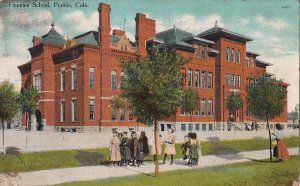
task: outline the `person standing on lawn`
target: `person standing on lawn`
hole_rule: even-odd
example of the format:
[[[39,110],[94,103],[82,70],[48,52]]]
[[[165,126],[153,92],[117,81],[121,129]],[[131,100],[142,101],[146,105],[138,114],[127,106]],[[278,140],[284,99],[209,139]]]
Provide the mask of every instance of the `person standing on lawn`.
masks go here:
[[[163,141],[162,136],[163,135],[159,134],[157,145],[158,145],[158,154],[160,157],[162,153],[162,149]],[[156,154],[155,147],[155,140],[153,140],[152,150],[153,160],[155,161]]]
[[[132,166],[135,166],[135,164],[137,152],[138,141],[136,132],[134,130],[131,134],[130,145],[130,152],[131,156]]]
[[[171,157],[171,163],[170,161],[171,166],[173,164],[174,156],[176,153],[175,144],[175,140],[174,129],[170,128],[169,130],[168,128],[168,134],[165,141],[166,147],[165,145],[165,150],[164,154],[165,153],[164,157],[163,164],[165,164],[167,156],[168,155],[172,156]]]
[[[111,140],[110,141],[110,158],[111,162],[113,162],[115,166],[116,162],[118,165],[121,159],[120,148],[119,144],[120,146],[120,141],[118,137],[118,132],[114,131],[113,134],[113,136]]]
[[[194,166],[198,164],[199,155],[199,151],[200,147],[199,140],[198,141],[196,133],[192,133],[191,136],[191,138],[189,142],[188,141],[189,154],[190,162],[190,166]]]
[[[121,144],[122,139],[123,137],[123,133],[118,133],[118,138],[120,141],[119,147],[120,149],[121,161],[119,161],[118,165],[121,166],[122,166],[123,158],[123,148]]]
[[[148,138],[146,136],[145,131],[142,131],[138,140],[137,151],[137,156],[136,154],[137,160],[137,166],[139,167],[144,161],[145,155],[146,157],[149,153],[148,142]]]
[[[277,130],[275,133],[271,133],[275,136],[276,143],[277,141],[277,145],[274,149],[273,156],[277,158],[279,161],[288,160],[289,158],[289,153],[283,140],[283,136],[282,127],[278,122],[275,126]]]
[[[125,131],[124,130],[123,135],[121,142],[121,156],[122,154],[121,166],[127,166],[128,163],[129,165],[130,155],[130,141],[128,137],[127,136],[127,132]]]

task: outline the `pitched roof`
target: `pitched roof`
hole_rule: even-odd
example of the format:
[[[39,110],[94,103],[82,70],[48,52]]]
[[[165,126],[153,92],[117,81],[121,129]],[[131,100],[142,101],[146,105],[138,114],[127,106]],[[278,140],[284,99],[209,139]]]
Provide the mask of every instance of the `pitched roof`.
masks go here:
[[[267,66],[272,66],[273,64],[267,62],[257,59],[255,60],[257,65],[260,64],[258,65]]]
[[[44,35],[40,38],[42,38],[40,42],[43,43],[47,44],[51,44],[60,46],[66,44],[67,41],[63,38],[65,37],[61,35],[54,29],[54,24],[52,24],[52,27],[47,34]]]
[[[243,42],[252,41],[253,39],[249,37],[243,35],[220,27],[216,25],[215,26],[203,32],[198,35],[200,37],[218,36],[223,36],[228,37],[234,40],[242,41]]]
[[[98,46],[98,32],[96,31],[90,31],[80,35],[73,38],[74,39],[76,40],[76,44],[86,44]],[[113,44],[117,43],[121,38],[121,36],[111,35],[110,38],[110,43]]]

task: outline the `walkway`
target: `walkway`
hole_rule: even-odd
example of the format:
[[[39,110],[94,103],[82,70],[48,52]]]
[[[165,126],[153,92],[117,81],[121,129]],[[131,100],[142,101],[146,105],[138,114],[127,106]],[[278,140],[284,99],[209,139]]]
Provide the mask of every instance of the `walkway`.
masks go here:
[[[53,185],[68,182],[81,181],[110,178],[115,177],[129,176],[141,174],[148,174],[154,172],[154,164],[146,161],[145,165],[140,166],[139,168],[130,166],[126,167],[111,167],[102,165],[96,166],[89,166],[69,168],[36,171],[30,172],[24,172],[18,173],[14,175],[0,174],[0,185]],[[256,159],[264,159],[269,157],[269,150],[261,150],[259,151],[254,151],[242,152],[235,154],[212,155],[206,156],[201,157],[199,161],[199,166],[191,168],[182,160],[175,160],[174,165],[169,165],[168,163],[164,165],[160,165],[160,171],[166,171],[188,169],[209,167],[234,163],[250,161]],[[298,155],[299,151],[299,148],[289,148],[290,155]]]

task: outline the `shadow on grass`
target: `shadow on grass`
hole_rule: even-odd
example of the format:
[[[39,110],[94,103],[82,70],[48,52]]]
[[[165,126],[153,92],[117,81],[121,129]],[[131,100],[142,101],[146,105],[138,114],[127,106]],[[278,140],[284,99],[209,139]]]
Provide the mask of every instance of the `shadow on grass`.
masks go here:
[[[220,139],[217,137],[210,137],[208,138],[207,138],[209,143],[211,144],[211,148],[210,150],[211,154],[224,159],[233,160],[243,159],[245,157],[242,155],[237,153],[241,152],[237,150],[221,143]]]
[[[107,162],[105,161],[104,160],[104,155],[102,153],[96,152],[90,152],[86,151],[78,150],[76,154],[74,155],[74,159],[78,161],[79,162],[81,166],[90,166],[102,164]]]
[[[247,158],[245,158],[254,162],[267,163],[278,163],[283,161],[279,161],[273,158],[273,161],[271,161],[268,159],[259,159]]]
[[[9,146],[5,148],[5,153],[8,155],[13,155],[15,156],[25,165],[24,161],[22,160],[20,156],[21,152],[21,149],[17,147],[11,146]]]

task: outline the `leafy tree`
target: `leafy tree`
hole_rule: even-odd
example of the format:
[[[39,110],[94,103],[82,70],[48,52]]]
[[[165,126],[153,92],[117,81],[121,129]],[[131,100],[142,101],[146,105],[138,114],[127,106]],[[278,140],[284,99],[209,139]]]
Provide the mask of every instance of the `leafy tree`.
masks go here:
[[[30,122],[31,124],[31,115],[36,112],[38,100],[39,95],[38,92],[34,86],[30,85],[29,85],[25,88],[21,88],[21,94],[20,92],[19,102],[22,112],[26,114],[26,129],[29,130],[31,129]]]
[[[18,100],[17,102],[18,96],[18,91],[17,93],[14,89],[14,85],[9,82],[10,81],[5,80],[5,81],[0,83],[0,116],[2,124],[2,139],[3,151],[5,154],[4,137],[4,122],[9,120],[11,119],[17,114],[18,110]]]
[[[295,120],[299,119],[299,104],[296,104],[294,108],[294,109],[291,114],[291,118],[293,121],[294,124]]]
[[[248,94],[247,97],[247,104],[248,102],[247,108],[250,114],[255,117],[266,121],[269,134],[270,159],[272,162],[272,154],[271,137],[271,133],[269,125],[269,120],[279,115],[283,111],[284,107],[284,101],[286,97],[286,90],[281,84],[282,82],[275,79],[269,77],[265,74],[252,78],[251,83],[247,87]]]
[[[190,89],[187,89],[183,90],[182,97],[180,105],[181,109],[182,109],[186,112],[190,113],[190,117],[191,116],[191,112],[197,109],[198,109],[198,105],[197,103],[198,97],[197,93],[193,90],[189,88]]]
[[[242,108],[243,106],[243,101],[242,96],[238,93],[236,93],[232,92],[231,95],[228,96],[226,102],[226,106],[229,111],[229,112],[234,114],[234,116],[236,115],[236,111]]]
[[[159,158],[157,153],[158,151],[157,143],[158,135],[158,121],[169,117],[175,114],[177,109],[180,105],[182,96],[182,81],[184,76],[178,69],[188,62],[181,56],[174,51],[168,51],[166,48],[160,51],[156,48],[150,51],[150,55],[145,58],[141,58],[138,54],[136,60],[122,61],[122,66],[126,79],[121,85],[122,95],[128,102],[134,115],[138,120],[148,125],[154,124],[154,132],[156,156],[155,161],[155,175],[158,176],[159,171],[158,160]]]

